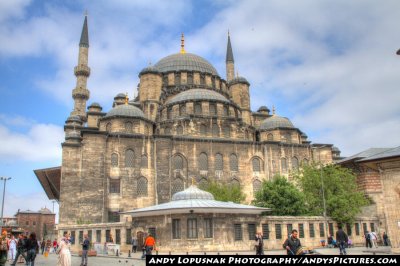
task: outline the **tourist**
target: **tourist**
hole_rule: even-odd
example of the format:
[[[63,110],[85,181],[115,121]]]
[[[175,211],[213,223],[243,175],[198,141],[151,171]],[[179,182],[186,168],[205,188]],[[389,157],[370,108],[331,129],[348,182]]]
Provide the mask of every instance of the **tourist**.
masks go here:
[[[338,230],[336,233],[336,237],[337,243],[339,247],[340,253],[340,255],[347,255],[346,250],[346,246],[348,241],[348,237],[346,233],[343,230],[341,225],[339,225]]]
[[[383,239],[384,246],[389,246],[389,239],[387,234],[385,233],[387,232],[384,232],[382,237]]]
[[[4,266],[7,260],[8,246],[8,244],[7,231],[4,230],[1,235],[0,238],[0,266]]]
[[[349,238],[351,237],[348,237],[348,241],[347,244],[348,248],[349,248],[353,247],[353,243],[351,239]]]
[[[366,241],[366,248],[370,247],[371,249],[372,247],[372,245],[369,232],[367,231],[365,231],[364,237]]]
[[[42,242],[41,243],[41,247],[40,245],[41,249],[41,253],[43,256],[45,248],[46,244],[45,240],[44,238]]]
[[[329,235],[327,239],[328,247],[328,248],[332,248],[333,246],[333,244],[334,240],[332,235]]]
[[[153,248],[154,250],[155,248],[155,240],[153,236],[149,232],[147,239],[146,237],[144,245],[145,249],[146,255],[152,255]]]
[[[25,250],[25,245],[26,241],[23,235],[21,234],[18,235],[18,240],[17,244],[16,249],[17,250],[15,258],[12,264],[9,265],[14,266],[15,266],[20,255],[25,259],[26,262],[27,258],[25,254],[26,248]]]
[[[283,248],[287,250],[287,255],[301,255],[303,254],[300,240],[298,238],[298,231],[295,229],[293,229],[291,233],[290,237],[287,238],[283,245]]]
[[[82,244],[82,255],[81,266],[87,266],[88,256],[88,252],[90,245],[90,241],[88,237],[88,234],[84,234],[84,240]]]
[[[256,246],[255,244],[256,250],[256,255],[264,255],[263,244],[263,236],[261,232],[258,232],[256,235],[255,242],[256,240]]]
[[[53,253],[57,253],[56,252],[58,248],[58,244],[57,239],[54,239],[53,244]]]
[[[28,266],[34,266],[34,262],[39,248],[37,239],[36,238],[36,233],[32,232],[29,237],[25,244],[25,247],[27,251],[27,256],[26,261]]]
[[[58,253],[59,256],[57,266],[71,266],[71,258],[70,247],[69,234],[67,233],[65,233],[59,244],[59,248]]]
[[[377,238],[377,234],[374,232],[370,232],[370,239],[372,243],[372,246],[376,248],[378,248]]]
[[[136,253],[137,249],[137,246],[138,242],[136,236],[133,236],[131,241],[132,247],[132,252],[135,253]]]
[[[14,236],[13,234],[11,237],[11,238],[8,243],[9,251],[9,257],[11,261],[12,259],[12,262],[15,258],[16,254],[17,241]]]

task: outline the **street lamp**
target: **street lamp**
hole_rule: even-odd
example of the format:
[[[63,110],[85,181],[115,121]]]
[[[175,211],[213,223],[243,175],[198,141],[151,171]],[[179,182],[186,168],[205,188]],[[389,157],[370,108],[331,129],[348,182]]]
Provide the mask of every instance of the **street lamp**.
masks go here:
[[[0,180],[4,180],[3,196],[2,203],[1,215],[0,226],[0,233],[2,232],[3,222],[3,217],[4,203],[5,197],[6,181],[7,181],[11,179],[11,177],[0,177]]]
[[[317,147],[313,147],[313,149],[319,149],[318,154],[319,161],[320,165],[320,175],[321,185],[323,204],[323,212],[326,236],[329,232],[327,220],[326,204],[325,193],[324,185],[322,171],[323,173],[321,158],[321,153],[320,149],[327,147],[329,145],[322,145],[324,146]]]

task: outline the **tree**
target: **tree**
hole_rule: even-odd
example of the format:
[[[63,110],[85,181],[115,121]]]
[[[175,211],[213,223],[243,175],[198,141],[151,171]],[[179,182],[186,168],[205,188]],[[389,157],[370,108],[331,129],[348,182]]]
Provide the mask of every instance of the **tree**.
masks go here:
[[[225,182],[218,182],[212,179],[208,182],[200,184],[200,188],[206,191],[211,193],[214,196],[215,200],[228,202],[229,201],[237,203],[241,203],[245,200],[245,196],[242,191],[239,185],[234,184]]]
[[[285,177],[280,176],[276,176],[270,181],[263,181],[261,190],[256,193],[253,203],[254,204],[259,207],[265,207],[273,209],[271,215],[277,215],[281,216],[286,215],[295,216],[304,215],[308,214],[305,203],[305,198],[301,191],[293,184],[288,181]]]
[[[307,208],[308,208],[310,215],[322,215],[324,209],[323,205],[322,186],[322,180],[326,204],[326,214],[339,223],[353,223],[356,215],[360,213],[362,207],[368,205],[369,202],[362,192],[358,191],[355,176],[349,169],[334,165],[329,165],[323,166],[315,164],[310,165],[305,165],[296,173],[294,177],[299,187],[305,195]]]

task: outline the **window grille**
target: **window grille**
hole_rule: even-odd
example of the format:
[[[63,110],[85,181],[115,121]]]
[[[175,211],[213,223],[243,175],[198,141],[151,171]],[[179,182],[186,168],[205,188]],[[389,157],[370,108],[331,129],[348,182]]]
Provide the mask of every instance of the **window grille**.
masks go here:
[[[172,238],[175,239],[181,239],[181,226],[180,219],[173,219],[172,222]]]
[[[249,240],[255,240],[256,229],[256,225],[254,224],[248,224],[248,234]]]
[[[321,237],[325,237],[325,232],[324,223],[319,223],[320,238]]]
[[[183,160],[181,156],[178,155],[174,157],[174,169],[177,170],[182,170],[183,168]]]
[[[204,238],[213,238],[213,222],[212,218],[204,218]]]
[[[118,154],[114,153],[111,155],[111,166],[114,167],[118,167]]]
[[[236,154],[231,154],[230,157],[230,171],[234,172],[238,172],[238,159]]]
[[[302,224],[299,224],[299,238],[304,238],[304,224],[300,223]]]
[[[287,162],[286,158],[281,158],[281,169],[283,173],[286,173],[287,171]]]
[[[195,109],[195,114],[197,115],[201,115],[202,113],[202,108],[201,103],[195,103],[195,107],[194,105]]]
[[[215,160],[215,170],[218,171],[223,171],[223,157],[222,155],[218,153],[217,155],[216,153]]]
[[[253,168],[253,172],[259,172],[261,171],[260,160],[257,158],[253,158],[252,163]]]
[[[270,230],[269,229],[269,224],[262,224],[262,229],[263,239],[269,239]]]
[[[201,153],[199,156],[199,161],[198,159],[199,165],[199,167],[198,165],[200,171],[208,171],[208,157],[206,153]]]
[[[243,239],[242,227],[241,224],[234,224],[234,237],[235,241],[239,241]]]
[[[141,161],[141,168],[146,169],[148,168],[148,156],[144,154],[143,156],[142,154]]]
[[[262,186],[262,182],[260,180],[256,179],[253,182],[253,192],[254,196],[258,191],[260,191]]]
[[[310,238],[314,238],[315,236],[315,232],[314,225],[315,224],[311,223],[309,225],[309,232]]]
[[[182,179],[180,178],[176,178],[173,182],[172,184],[171,193],[173,196],[176,193],[184,190],[184,183]]]
[[[293,170],[297,170],[299,165],[298,159],[295,157],[293,157],[292,160],[292,168]]]
[[[119,194],[120,192],[120,179],[110,179],[109,182],[109,193]]]
[[[129,149],[125,151],[125,167],[132,168],[134,167],[134,163],[135,155],[134,151],[130,149]]]
[[[281,224],[275,224],[275,229],[276,239],[282,239],[282,231]]]
[[[140,196],[147,196],[148,194],[148,182],[147,178],[144,177],[140,177],[137,182],[137,195]]]
[[[187,238],[189,239],[193,239],[198,237],[197,226],[197,219],[193,218],[189,218],[187,221]]]

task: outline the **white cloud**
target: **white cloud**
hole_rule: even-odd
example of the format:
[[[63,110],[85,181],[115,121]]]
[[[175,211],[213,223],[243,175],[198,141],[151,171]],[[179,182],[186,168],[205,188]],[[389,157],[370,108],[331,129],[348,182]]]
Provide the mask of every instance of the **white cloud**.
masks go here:
[[[63,141],[64,135],[63,128],[59,126],[50,124],[33,124],[26,133],[22,133],[11,130],[2,124],[0,124],[0,159],[3,161],[13,161],[17,160],[34,161],[38,162],[39,161],[54,160],[61,161],[61,142]]]
[[[30,4],[31,0],[14,0],[10,1],[4,0],[5,1],[0,1],[0,22],[1,22],[11,17],[21,17],[24,13],[24,8]]]

